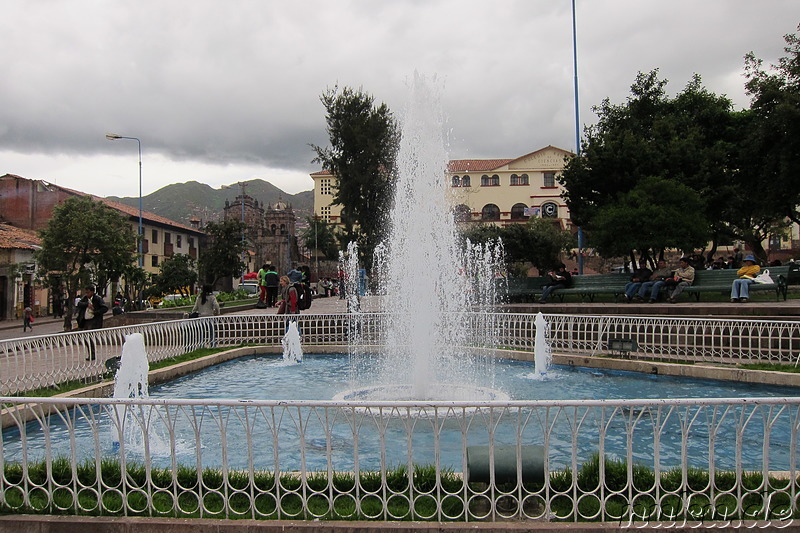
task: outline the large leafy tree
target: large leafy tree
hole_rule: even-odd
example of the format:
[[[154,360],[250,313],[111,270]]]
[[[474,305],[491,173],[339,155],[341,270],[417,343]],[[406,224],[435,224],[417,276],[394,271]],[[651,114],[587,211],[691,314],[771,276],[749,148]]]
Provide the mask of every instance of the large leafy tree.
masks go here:
[[[630,191],[619,195],[617,203],[606,205],[599,209],[595,217],[592,236],[594,247],[607,257],[625,256],[632,250],[637,250],[647,256],[653,257],[666,248],[675,247],[684,250],[702,248],[708,241],[708,224],[703,213],[703,203],[696,191],[681,183],[654,177],[646,177]]]
[[[95,201],[88,197],[72,197],[53,209],[53,215],[45,229],[40,232],[42,247],[36,255],[41,277],[45,278],[51,286],[64,285],[69,295],[64,321],[64,329],[70,331],[73,301],[82,286],[90,282],[97,283],[100,291],[104,288],[107,280],[116,280],[136,259],[136,237],[127,219],[101,202]]]
[[[784,49],[786,55],[768,69],[763,64],[752,52],[745,56],[746,89],[751,98],[751,109],[753,119],[748,128],[749,135],[745,135],[747,151],[748,174],[751,184],[757,180],[756,198],[746,198],[767,204],[775,213],[789,218],[796,223],[800,223],[800,132],[800,35],[787,33],[784,37],[786,45]]]
[[[195,262],[189,255],[183,254],[176,254],[169,258],[163,261],[160,266],[160,273],[154,278],[154,283],[159,291],[164,294],[179,292],[182,296],[187,297],[191,294],[190,289],[197,280],[197,276]]]
[[[644,250],[667,247],[682,248],[692,242],[705,242],[736,237],[746,239],[743,212],[731,207],[730,199],[743,194],[740,183],[741,163],[739,154],[743,119],[733,108],[729,98],[711,93],[703,87],[699,76],[694,76],[682,91],[673,98],[668,97],[665,88],[668,80],[659,79],[657,70],[637,75],[627,102],[620,105],[611,104],[608,98],[595,108],[599,121],[586,129],[581,156],[570,159],[560,179],[566,190],[565,196],[573,221],[587,229],[592,240],[594,232],[603,237],[594,247],[618,248],[626,238],[616,242],[608,236],[639,232],[639,222],[629,226],[618,226],[620,213],[613,208],[647,179],[655,178],[686,187],[695,192],[691,199],[693,214],[679,209],[680,199],[673,196],[653,197],[649,208],[639,212],[638,216],[662,221],[678,214],[671,224],[682,224],[685,218],[691,218],[693,224],[703,224],[693,229],[705,235],[703,239],[686,237],[675,232],[650,233],[650,240],[638,239]],[[653,194],[656,181],[637,191],[639,196]]]
[[[333,203],[342,206],[341,221],[343,225],[342,237],[344,241],[354,241],[358,243],[361,262],[370,268],[375,247],[384,240],[388,227],[386,215],[391,203],[393,177],[400,134],[395,118],[386,104],[376,105],[372,96],[360,90],[334,87],[323,94],[321,100],[327,112],[326,120],[330,147],[311,146],[317,155],[313,162],[318,163],[333,174],[338,183]]]
[[[245,247],[241,237],[245,226],[240,220],[230,219],[219,222],[209,222],[206,226],[207,241],[199,259],[199,268],[201,277],[205,283],[214,284],[221,278],[228,276],[235,277],[243,272],[245,265],[242,260],[242,255]]]

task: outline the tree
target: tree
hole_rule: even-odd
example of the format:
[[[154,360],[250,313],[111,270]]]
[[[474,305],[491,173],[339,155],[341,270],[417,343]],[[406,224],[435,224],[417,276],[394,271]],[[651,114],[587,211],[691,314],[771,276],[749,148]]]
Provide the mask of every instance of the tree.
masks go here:
[[[91,282],[97,283],[100,292],[105,286],[105,280],[116,280],[136,259],[136,237],[127,219],[101,202],[96,202],[88,197],[72,197],[53,209],[53,215],[46,228],[40,232],[42,247],[36,254],[40,277],[45,278],[50,286],[64,285],[68,293],[67,308],[64,318],[64,330],[72,330],[71,318],[74,298],[82,286]]]
[[[476,243],[484,243],[500,239],[503,244],[507,265],[516,264],[520,267],[515,270],[528,270],[521,265],[525,263],[530,263],[539,270],[543,271],[554,268],[559,262],[560,254],[574,247],[575,243],[572,235],[555,227],[552,222],[546,219],[532,218],[525,224],[512,224],[501,227],[490,225],[481,225],[472,227],[462,232],[462,237]]]
[[[308,224],[308,228],[302,232],[301,236],[306,246],[315,248],[317,253],[322,253],[327,259],[334,260],[338,259],[339,250],[335,233],[332,225],[315,217],[310,216],[305,218]]]
[[[194,285],[197,280],[197,274],[195,268],[195,262],[189,255],[183,254],[176,254],[171,257],[163,261],[160,266],[160,272],[155,278],[154,283],[159,291],[163,294],[179,292],[184,297],[188,297],[191,295],[190,288]]]
[[[221,222],[209,222],[206,226],[207,242],[199,258],[199,268],[201,277],[206,283],[215,284],[220,278],[228,276],[234,277],[240,275],[246,266],[242,261],[242,255],[244,251],[244,246],[241,236],[245,226],[240,220],[229,219]]]
[[[747,189],[742,189],[741,151],[743,115],[733,110],[731,99],[711,93],[702,86],[700,77],[695,75],[681,92],[671,99],[664,92],[667,81],[659,79],[657,69],[645,74],[639,72],[631,89],[631,95],[624,105],[612,105],[607,98],[595,110],[599,118],[597,124],[587,127],[581,155],[568,161],[560,180],[567,190],[565,198],[574,222],[584,227],[592,239],[594,232],[605,235],[604,243],[611,244],[615,233],[625,241],[632,230],[638,226],[617,226],[619,213],[613,214],[614,208],[645,179],[656,178],[690,188],[701,202],[697,207],[702,216],[692,220],[705,226],[696,229],[705,235],[703,242],[736,237],[749,240],[742,211],[731,207],[731,198],[748,196]],[[675,206],[653,198],[646,217],[664,220],[668,213],[676,214]],[[663,244],[659,234],[651,233],[652,241],[639,243],[643,248],[656,250],[661,246],[680,248],[683,238]],[[655,186],[652,182],[640,194],[651,194]],[[687,213],[678,211],[679,218],[672,223],[678,224]]]
[[[624,256],[637,249],[643,256],[654,257],[666,248],[676,248],[687,251],[704,246],[708,241],[708,223],[704,217],[703,203],[696,191],[681,183],[654,177],[648,177],[639,182],[632,190],[619,196],[618,202],[599,209],[594,220],[595,229],[592,233],[592,240],[595,248],[606,257]],[[636,264],[635,257],[631,261]]]
[[[768,70],[763,67],[763,62],[751,52],[745,56],[746,91],[751,97],[752,120],[746,137],[747,158],[750,162],[748,176],[751,183],[756,180],[758,184],[758,201],[769,206],[774,213],[787,217],[796,223],[800,223],[800,182],[796,179],[800,172],[800,35],[787,33],[784,37],[786,55]]]
[[[334,175],[338,183],[333,203],[342,206],[341,221],[344,228],[342,237],[346,242],[353,241],[358,243],[361,262],[370,269],[375,246],[384,240],[388,230],[386,216],[391,204],[393,176],[400,133],[396,122],[386,103],[375,106],[373,96],[346,87],[340,91],[337,86],[323,93],[321,100],[327,112],[326,121],[330,144],[327,148],[311,145],[317,155],[312,162],[320,164]]]

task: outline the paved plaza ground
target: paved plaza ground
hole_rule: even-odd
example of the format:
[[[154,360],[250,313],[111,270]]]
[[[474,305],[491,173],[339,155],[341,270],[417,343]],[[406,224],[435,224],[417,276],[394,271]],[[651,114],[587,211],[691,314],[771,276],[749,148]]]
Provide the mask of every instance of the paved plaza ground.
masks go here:
[[[745,304],[738,304],[727,302],[698,302],[686,300],[675,304],[625,304],[609,302],[597,303],[574,301],[563,303],[557,301],[543,305],[532,303],[511,304],[503,306],[507,311],[517,313],[537,313],[606,315],[710,317],[791,320],[800,320],[800,299],[791,298],[785,301],[770,299],[751,301]],[[51,317],[38,317],[35,322],[33,330],[22,333],[22,319],[0,321],[0,340],[38,335],[48,335],[63,332],[63,319],[55,319]],[[314,299],[312,307],[307,313],[320,314],[347,313],[346,300],[331,297]],[[264,314],[274,314],[276,309],[256,309],[254,301],[251,307],[235,305],[229,311],[233,314],[253,315]],[[375,297],[362,298],[362,307],[368,311],[377,311],[386,300]],[[163,310],[164,320],[170,320],[176,318],[175,311]]]

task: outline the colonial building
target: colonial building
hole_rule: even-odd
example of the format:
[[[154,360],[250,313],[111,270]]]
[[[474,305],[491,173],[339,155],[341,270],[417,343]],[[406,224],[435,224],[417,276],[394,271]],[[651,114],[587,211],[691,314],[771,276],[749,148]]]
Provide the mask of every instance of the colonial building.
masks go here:
[[[71,197],[84,196],[103,203],[126,217],[134,234],[138,234],[139,212],[137,208],[63,187],[41,180],[33,180],[10,174],[0,176],[0,220],[13,226],[35,232],[46,228],[55,207]],[[143,268],[150,273],[159,273],[161,262],[175,254],[185,254],[198,260],[202,239],[206,236],[199,228],[186,226],[155,214],[144,211],[142,215],[143,237],[142,243],[143,259]],[[43,309],[47,309],[47,301],[43,301]]]
[[[285,273],[299,265],[300,258],[296,228],[296,216],[291,206],[280,200],[273,205],[269,204],[265,205],[247,194],[240,194],[231,202],[226,200],[224,208],[224,219],[243,220],[246,226],[245,234],[248,250],[246,258],[247,270],[251,272],[258,271],[263,264],[273,264],[279,273]]]
[[[34,252],[40,248],[40,240],[34,231],[21,229],[8,224],[0,223],[0,319],[21,318],[25,307],[30,306],[36,315],[47,312],[47,291],[35,283],[35,268]]]
[[[471,159],[453,160],[448,163],[445,179],[452,193],[452,204],[457,221],[464,223],[484,223],[503,224],[523,222],[532,216],[548,218],[559,224],[562,229],[572,229],[568,209],[561,196],[563,189],[557,180],[558,173],[564,169],[565,157],[572,155],[571,152],[552,146],[547,147],[513,159]],[[333,224],[340,224],[341,207],[332,204],[336,189],[336,179],[328,170],[310,174],[314,182],[314,201],[315,217]]]

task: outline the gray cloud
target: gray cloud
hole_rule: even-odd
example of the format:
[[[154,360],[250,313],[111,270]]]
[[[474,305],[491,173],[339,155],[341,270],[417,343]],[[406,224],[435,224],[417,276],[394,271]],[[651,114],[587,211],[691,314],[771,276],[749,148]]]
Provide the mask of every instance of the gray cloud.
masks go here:
[[[415,70],[444,79],[443,107],[452,129],[451,157],[515,157],[548,144],[574,149],[571,3],[539,0],[484,2],[469,0],[393,1],[372,0],[283,2],[277,0],[217,2],[209,0],[166,2],[152,0],[118,3],[87,0],[42,2],[6,1],[0,25],[6,43],[0,52],[5,81],[0,86],[0,145],[13,152],[82,157],[119,154],[119,147],[103,140],[105,131],[146,138],[146,148],[169,159],[217,165],[260,165],[305,173],[315,170],[307,143],[326,143],[324,112],[318,96],[332,85],[361,87],[400,113],[406,99],[408,82]],[[744,54],[750,50],[771,62],[782,54],[783,34],[793,32],[800,18],[797,0],[775,0],[769,3],[735,0],[649,2],[641,0],[577,0],[581,120],[585,124],[595,120],[590,108],[606,97],[622,102],[637,71],[659,68],[674,94],[697,72],[709,90],[730,95],[740,107],[747,105],[741,74]],[[184,178],[163,176],[164,184]]]

